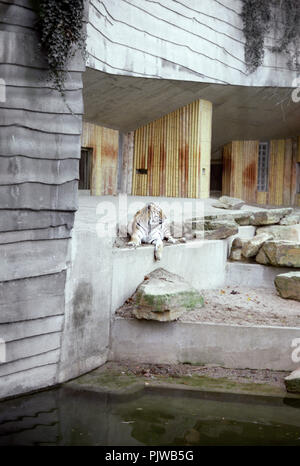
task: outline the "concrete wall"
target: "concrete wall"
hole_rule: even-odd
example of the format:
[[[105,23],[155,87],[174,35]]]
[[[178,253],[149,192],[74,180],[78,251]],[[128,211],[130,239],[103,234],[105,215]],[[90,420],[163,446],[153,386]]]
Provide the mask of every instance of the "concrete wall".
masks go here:
[[[8,396],[57,383],[62,331],[64,325],[66,272],[68,265],[68,251],[74,219],[74,212],[77,208],[77,182],[80,151],[81,117],[83,111],[82,92],[82,72],[84,68],[81,57],[76,56],[69,65],[66,87],[65,100],[47,80],[47,64],[38,46],[38,38],[34,30],[35,15],[29,0],[14,1],[0,1],[1,28],[0,33],[0,78],[6,83],[5,98],[0,101],[0,267],[0,337],[6,341],[6,363],[0,365],[0,397]]]
[[[111,349],[110,360],[116,361],[121,360],[139,362],[177,364],[175,363],[217,364],[224,367],[281,370],[295,370],[298,366],[291,359],[293,349],[291,346],[293,339],[300,337],[300,328],[241,326],[194,322],[190,323],[180,322],[161,323],[148,321],[139,321],[132,319],[115,318],[112,325]]]
[[[60,361],[58,378],[60,382],[68,380],[93,369],[106,362],[108,353],[110,326],[111,294],[112,284],[112,252],[113,236],[98,237],[96,228],[97,223],[102,221],[96,215],[95,205],[89,203],[90,197],[85,195],[80,201],[80,208],[76,214],[72,241],[70,245],[70,261],[67,273],[65,297],[66,301],[65,314],[65,325],[62,333]]]
[[[154,261],[154,250],[153,246],[145,246],[134,250],[127,248],[121,249],[115,248],[113,252],[112,307],[112,312],[122,305],[135,291],[137,287],[144,279],[145,275],[157,268],[161,267],[181,276],[197,289],[216,288],[223,286],[225,279],[225,269],[227,257],[227,242],[225,241],[195,241],[184,244],[177,244],[164,247],[162,260],[159,262]]]
[[[247,73],[244,57],[244,45],[245,41],[241,16],[242,0],[225,0],[221,2],[217,0],[183,0],[179,1],[167,0],[163,2],[138,0],[90,0],[87,49],[89,53],[88,66],[97,70],[117,75],[213,83],[253,86],[275,86],[290,87],[297,73],[288,69],[286,56],[272,53],[271,48],[275,44],[274,40],[280,33],[277,28],[272,29],[265,40],[266,50],[263,65],[253,74]]]

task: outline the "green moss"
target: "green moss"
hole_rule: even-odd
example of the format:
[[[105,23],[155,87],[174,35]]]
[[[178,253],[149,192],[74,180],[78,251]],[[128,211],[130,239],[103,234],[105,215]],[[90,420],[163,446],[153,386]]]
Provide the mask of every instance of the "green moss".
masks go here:
[[[155,309],[155,311],[160,312],[168,308],[177,307],[181,307],[186,308],[188,311],[197,307],[203,307],[204,303],[204,298],[197,292],[191,291],[181,292],[182,293],[171,294],[167,293],[162,295],[138,294],[137,297],[137,305],[145,305]]]
[[[266,396],[286,396],[286,392],[280,387],[264,383],[255,383],[250,379],[245,379],[245,382],[239,382],[226,378],[214,378],[195,374],[191,376],[182,376],[180,377],[156,375],[148,379],[141,375],[138,376],[126,370],[114,370],[104,367],[80,377],[71,382],[71,384],[84,388],[114,392],[130,392],[134,386],[143,387],[145,382],[158,386],[163,385],[177,386],[195,389],[199,389],[199,391],[211,391],[228,393],[243,394]]]
[[[263,383],[243,382],[243,383],[234,381],[227,378],[212,378],[204,376],[194,375],[193,376],[173,377],[157,377],[157,380],[168,384],[185,385],[190,387],[197,388],[202,391],[215,391],[245,394],[282,396],[285,392],[279,387]]]
[[[77,384],[82,385],[93,387],[97,387],[106,388],[114,390],[122,389],[130,387],[133,384],[137,382],[137,378],[135,375],[127,373],[122,373],[115,371],[101,371],[97,370],[85,375],[78,378],[73,381]]]

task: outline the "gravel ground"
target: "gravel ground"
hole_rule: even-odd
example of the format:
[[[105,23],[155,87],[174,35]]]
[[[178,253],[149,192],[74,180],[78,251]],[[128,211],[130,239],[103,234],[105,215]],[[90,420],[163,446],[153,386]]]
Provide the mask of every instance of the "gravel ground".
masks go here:
[[[254,289],[243,287],[226,287],[221,289],[207,290],[202,291],[205,301],[205,307],[184,313],[179,319],[179,321],[186,322],[203,322],[255,326],[256,325],[269,326],[300,327],[300,304],[298,301],[282,299],[277,294],[275,289],[258,288]],[[126,304],[117,310],[116,314],[125,318],[132,317],[131,309],[132,305],[129,299]]]
[[[153,379],[157,376],[162,377],[172,377],[176,378],[198,376],[203,376],[218,379],[228,379],[240,383],[254,383],[267,384],[285,389],[284,379],[287,375],[288,372],[280,371],[245,369],[232,369],[211,365],[200,366],[184,364],[141,364],[127,363],[123,361],[118,363],[114,362],[110,362],[106,363],[103,369],[108,370],[116,370],[122,372],[131,373],[138,377],[142,377],[149,380]]]

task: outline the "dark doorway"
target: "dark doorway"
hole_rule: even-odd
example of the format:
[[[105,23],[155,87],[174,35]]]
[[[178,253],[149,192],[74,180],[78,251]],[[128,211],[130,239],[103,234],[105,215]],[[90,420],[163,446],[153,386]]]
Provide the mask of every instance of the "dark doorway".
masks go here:
[[[81,151],[81,157],[79,167],[79,189],[86,190],[90,190],[91,186],[91,180],[92,158],[92,149],[88,148],[82,148]]]
[[[210,184],[210,188],[211,194],[217,194],[221,195],[222,191],[222,174],[223,166],[222,162],[218,162],[220,163],[212,163],[211,166]]]

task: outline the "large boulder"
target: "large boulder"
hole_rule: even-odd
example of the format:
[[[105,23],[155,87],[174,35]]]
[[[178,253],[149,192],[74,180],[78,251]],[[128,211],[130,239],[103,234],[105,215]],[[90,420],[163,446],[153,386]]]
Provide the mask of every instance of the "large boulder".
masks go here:
[[[242,200],[237,198],[226,196],[221,196],[217,201],[212,204],[213,207],[217,208],[233,210],[239,209],[246,203]]]
[[[300,214],[294,213],[292,213],[282,218],[280,222],[281,225],[295,225],[300,223]]]
[[[275,266],[291,267],[300,268],[300,242],[284,241],[276,240],[272,240],[264,243],[256,257],[256,261],[261,264],[267,265],[267,264]]]
[[[264,234],[268,234],[274,237],[272,238],[276,240],[282,240],[293,241],[297,242],[300,241],[300,225],[269,225],[271,226],[266,226],[258,228],[257,227],[256,233],[257,235]]]
[[[215,240],[224,239],[229,237],[238,233],[238,224],[233,220],[205,220],[204,225],[204,238],[210,240]]]
[[[173,321],[178,319],[184,312],[204,306],[204,300],[201,294],[181,277],[160,268],[152,272],[145,278],[144,282],[140,284],[131,300],[133,308],[132,311],[134,316],[139,319],[156,320],[162,322]]]
[[[250,221],[251,225],[258,226],[277,224],[278,224],[283,217],[293,212],[293,208],[284,208],[280,209],[271,209],[258,211],[252,214]]]
[[[255,236],[246,242],[243,246],[241,251],[242,255],[246,258],[248,258],[256,256],[260,249],[266,241],[273,239],[272,235],[267,233],[263,233]]]
[[[291,272],[277,275],[274,282],[277,290],[280,296],[287,299],[292,299],[300,301],[300,272]]]
[[[300,368],[291,373],[289,376],[285,377],[285,385],[288,392],[295,393],[300,393]]]
[[[242,211],[237,214],[234,214],[233,217],[236,222],[241,226],[246,226],[250,225],[250,220],[252,213],[250,212],[244,212]]]

